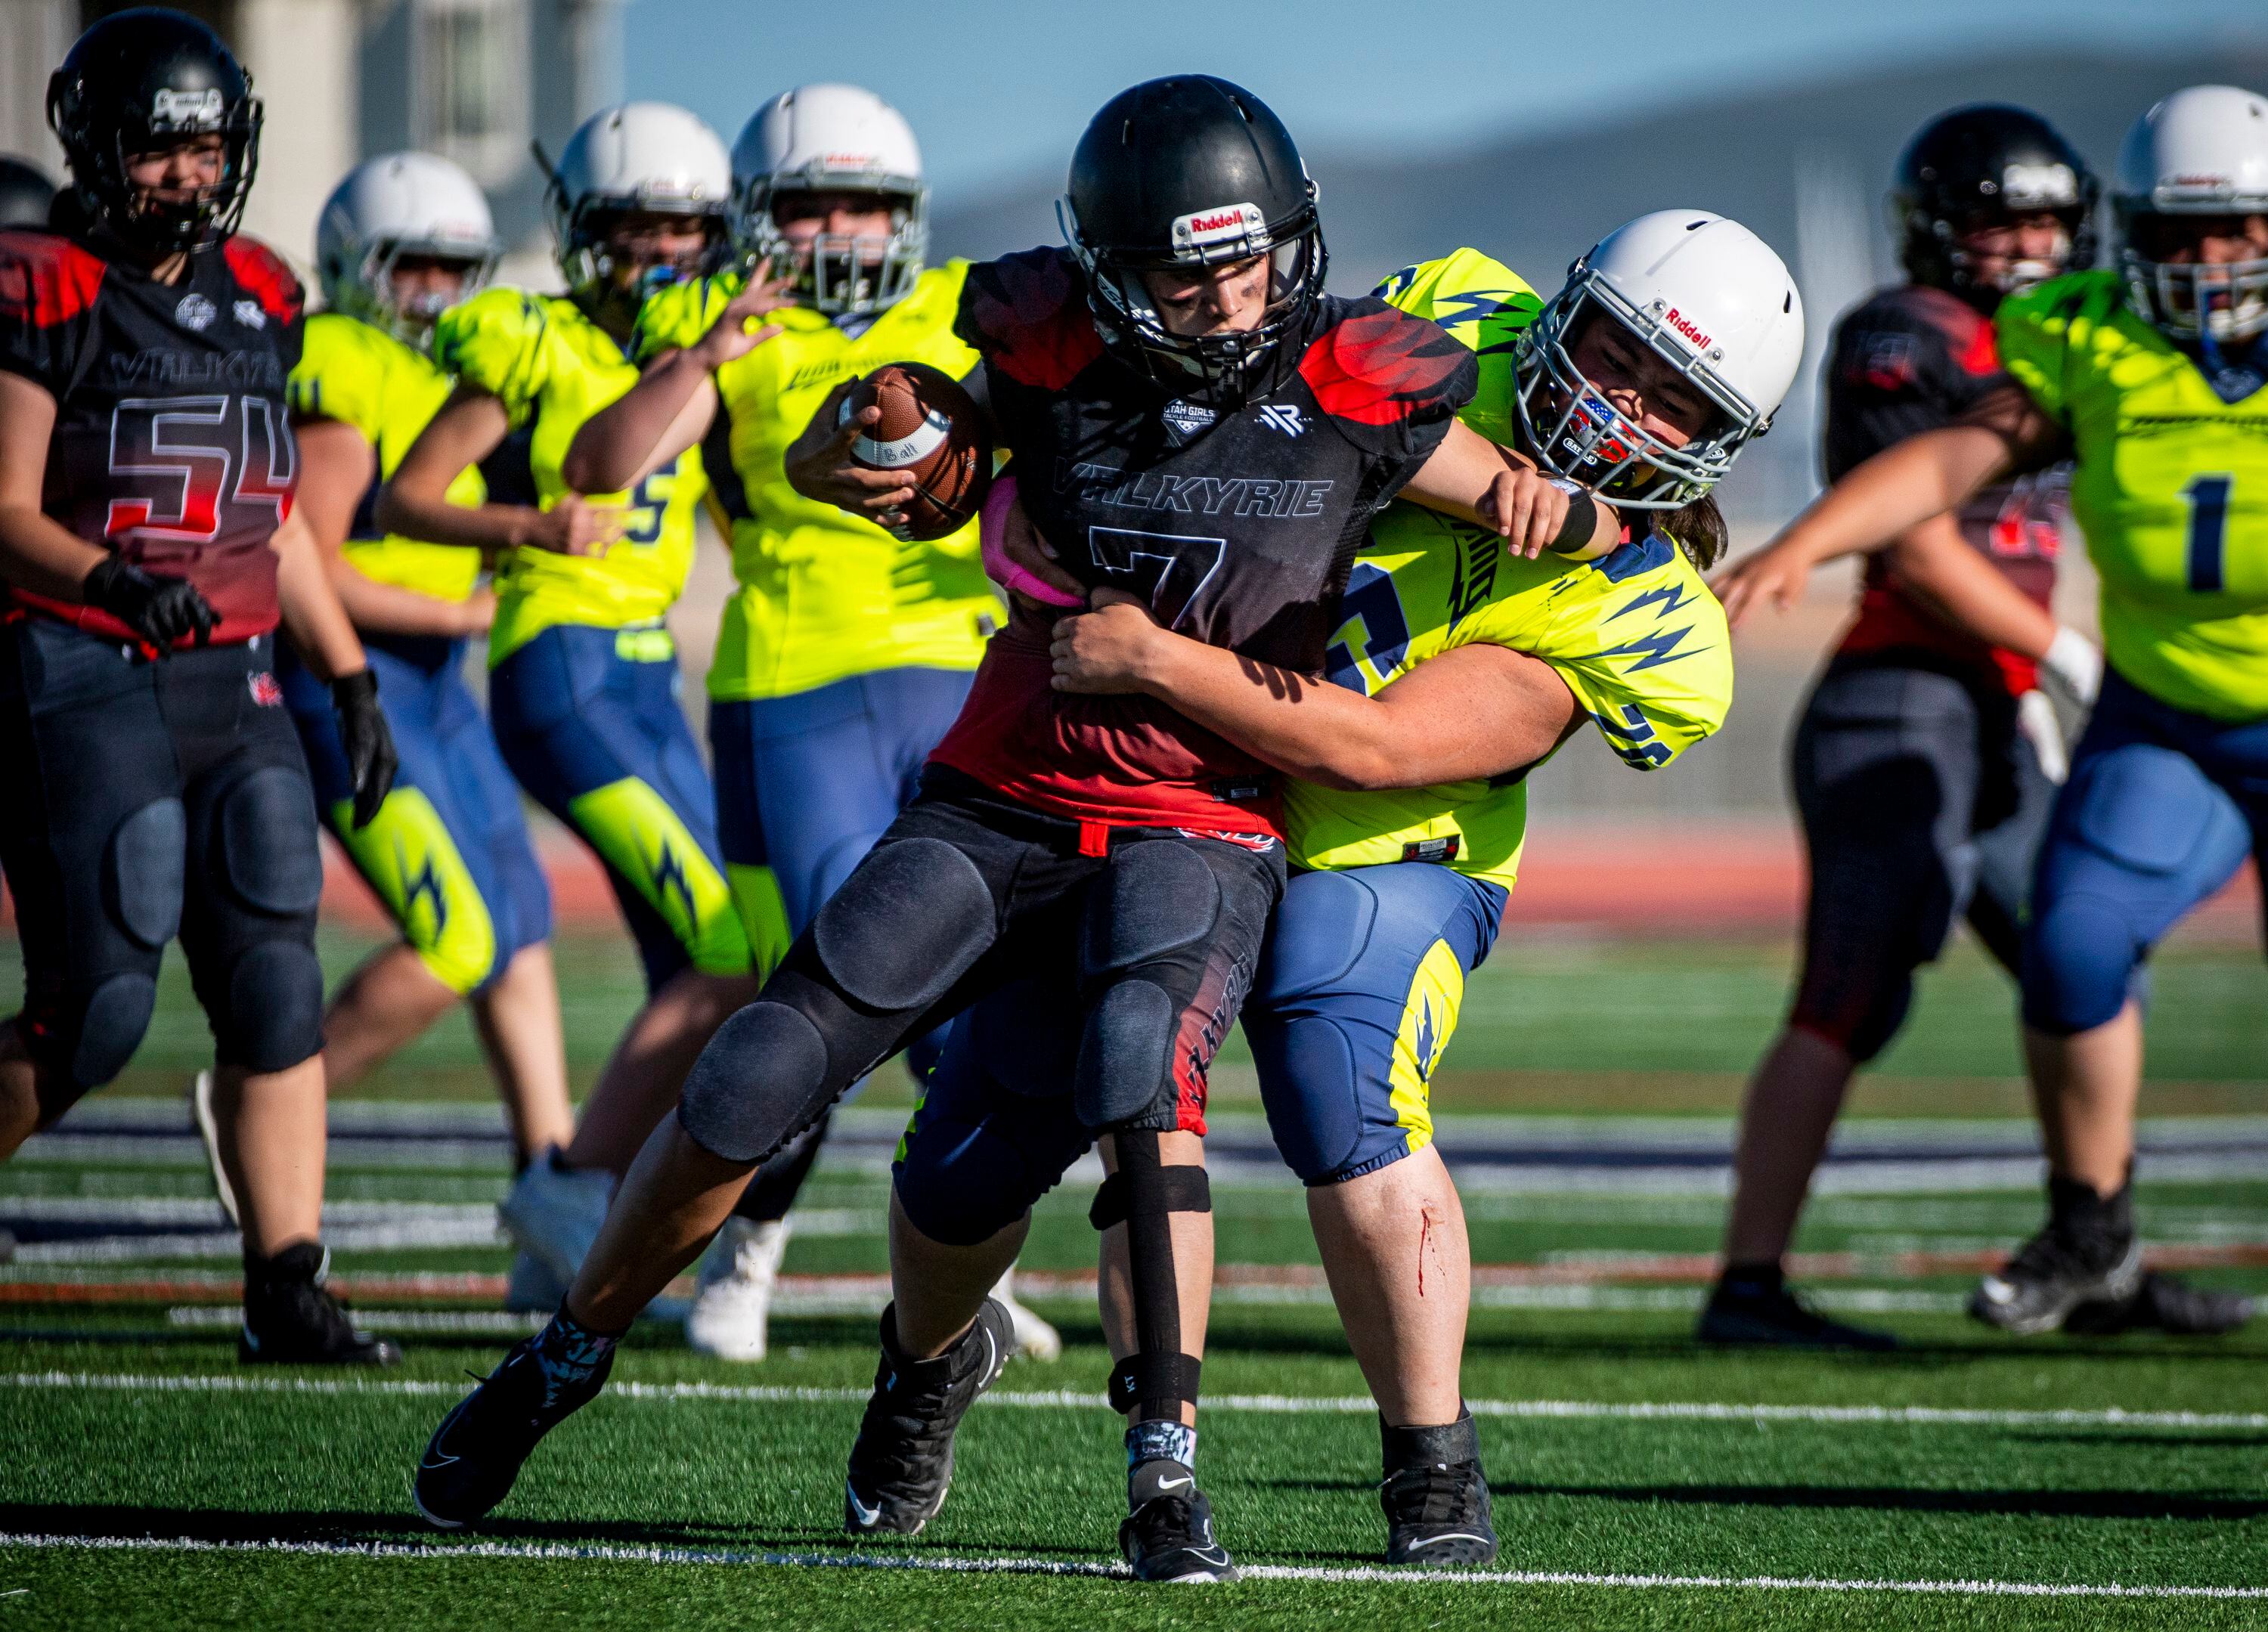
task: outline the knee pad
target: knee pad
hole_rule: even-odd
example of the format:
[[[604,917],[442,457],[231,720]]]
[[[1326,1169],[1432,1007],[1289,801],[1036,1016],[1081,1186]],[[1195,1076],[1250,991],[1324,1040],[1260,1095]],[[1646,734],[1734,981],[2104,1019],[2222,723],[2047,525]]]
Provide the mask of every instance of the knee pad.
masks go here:
[[[926,836],[892,842],[871,851],[818,914],[812,925],[813,947],[828,974],[855,1001],[884,1011],[924,1009],[940,999],[996,938],[998,915],[990,887],[970,858],[951,844]]]
[[[1138,1420],[1179,1420],[1181,1404],[1198,1401],[1202,1362],[1182,1350],[1178,1284],[1172,1248],[1170,1215],[1175,1212],[1211,1212],[1209,1180],[1202,1167],[1162,1166],[1155,1132],[1130,1132],[1117,1136],[1118,1171],[1103,1182],[1089,1215],[1098,1231],[1125,1224],[1136,1330],[1136,1349],[1112,1370],[1106,1388],[1113,1409],[1136,1412]]]
[[[725,1161],[759,1164],[773,1156],[815,1118],[828,1099],[829,1051],[815,1024],[800,1011],[776,999],[761,998],[740,1010],[721,1026],[698,1057],[683,1085],[678,1114],[681,1126],[697,1144]]]
[[[186,813],[180,800],[168,797],[144,806],[121,822],[109,841],[105,883],[107,907],[117,925],[144,949],[158,950],[179,933],[183,902],[188,843]]]
[[[1861,972],[1872,976],[1863,983],[1851,982],[1830,993],[1822,993],[1807,985],[1800,989],[1788,1024],[1842,1048],[1856,1064],[1864,1064],[1877,1056],[1900,1030],[1910,1010],[1914,989],[1911,971],[1901,966]]]
[[[1034,1148],[1049,1142],[1028,1137],[1032,1131],[995,1114],[976,1123],[941,1120],[922,1126],[910,1139],[895,1177],[895,1190],[904,1216],[923,1235],[947,1246],[975,1246],[1017,1222],[1057,1183],[1086,1146],[1083,1134],[1049,1150]]]
[[[225,1013],[211,1015],[218,1061],[258,1072],[281,1071],[307,1060],[320,1051],[324,992],[321,967],[313,948],[298,940],[277,939],[256,944],[239,957],[230,974],[225,995]]]
[[[2116,1018],[2136,987],[2143,951],[2117,903],[2075,893],[2054,901],[2027,927],[2021,970],[2022,1012],[2026,1026],[2053,1035],[2068,1035],[2095,1028]]]
[[[1072,1081],[1074,1103],[1081,1121],[1090,1128],[1098,1129],[1131,1121],[1157,1109],[1174,1092],[1173,1056],[1179,1021],[1179,1007],[1169,993],[1149,981],[1129,978],[1108,989],[1088,1011]]]
[[[126,1067],[141,1042],[154,1011],[155,984],[151,975],[128,971],[104,979],[82,1002],[66,1001],[46,1012],[29,1009],[18,1023],[27,1050],[43,1067],[40,1108],[43,1125],[63,1113],[82,1095],[110,1082]]]
[[[1271,1049],[1278,1069],[1262,1071],[1263,1106],[1278,1150],[1302,1183],[1311,1186],[1329,1180],[1356,1159],[1365,1129],[1354,1045],[1340,1025],[1329,1018],[1306,1016],[1283,1025]]]
[[[276,916],[291,916],[314,910],[320,901],[323,879],[313,797],[304,773],[295,769],[270,765],[246,776],[224,795],[219,820],[222,868],[231,892],[249,908]]]

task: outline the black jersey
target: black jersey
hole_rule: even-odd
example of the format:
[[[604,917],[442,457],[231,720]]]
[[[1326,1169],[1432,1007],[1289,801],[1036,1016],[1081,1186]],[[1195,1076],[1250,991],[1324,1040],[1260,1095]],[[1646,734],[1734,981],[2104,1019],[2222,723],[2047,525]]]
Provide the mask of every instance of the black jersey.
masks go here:
[[[1883,289],[1842,319],[1833,337],[1827,372],[1824,461],[1830,482],[1881,451],[1917,434],[1952,423],[1992,393],[2015,384],[1999,365],[1992,320],[1956,297],[1934,288],[1909,284]],[[2051,602],[2068,474],[2063,468],[1983,490],[1957,517],[1964,537],[2042,606]],[[1992,665],[2012,693],[2020,693],[2035,684],[2035,665],[2014,654],[1995,651],[1923,611],[1897,589],[1881,555],[1868,556],[1859,612],[1840,650],[1854,652],[1921,647],[1975,668]]]
[[[58,405],[41,494],[44,512],[82,539],[114,549],[139,566],[195,583],[220,617],[216,641],[239,642],[276,626],[276,558],[269,541],[293,503],[298,459],[285,407],[285,380],[300,356],[303,298],[298,283],[278,256],[241,235],[190,258],[189,276],[170,286],[72,238],[40,232],[0,232],[0,367],[42,386]],[[133,633],[101,610],[11,590],[12,602],[129,641]]]
[[[1108,354],[1090,315],[1081,272],[1066,251],[1040,249],[971,268],[956,330],[981,355],[999,440],[1013,453],[1023,506],[1074,577],[1143,596],[1161,624],[1189,636],[1302,673],[1321,673],[1336,600],[1370,521],[1437,448],[1476,386],[1474,356],[1436,326],[1374,299],[1323,298],[1302,327],[1281,339],[1268,382],[1239,407],[1173,398]],[[1273,778],[1257,761],[1152,698],[1066,695],[1052,690],[1047,620],[1020,617],[989,643],[966,709],[933,757],[1020,801],[1083,820],[1275,831]]]

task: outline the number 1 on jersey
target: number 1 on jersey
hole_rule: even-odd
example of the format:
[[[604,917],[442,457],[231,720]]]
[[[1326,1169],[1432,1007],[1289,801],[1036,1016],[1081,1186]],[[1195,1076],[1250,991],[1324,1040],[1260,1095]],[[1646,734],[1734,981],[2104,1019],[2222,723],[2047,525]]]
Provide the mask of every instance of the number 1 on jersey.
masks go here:
[[[2234,478],[2224,474],[2198,474],[2182,491],[2191,508],[2187,549],[2187,578],[2189,589],[2196,592],[2219,592],[2225,587],[2225,547],[2228,511]]]

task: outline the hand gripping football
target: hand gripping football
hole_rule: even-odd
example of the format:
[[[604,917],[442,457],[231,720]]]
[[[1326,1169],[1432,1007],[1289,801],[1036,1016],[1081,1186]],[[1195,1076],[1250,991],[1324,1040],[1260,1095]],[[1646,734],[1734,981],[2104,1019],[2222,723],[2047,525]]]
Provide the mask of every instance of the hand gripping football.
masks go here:
[[[905,523],[891,530],[899,537],[916,541],[939,540],[963,528],[977,515],[991,478],[992,459],[981,414],[961,383],[936,368],[916,363],[887,364],[857,381],[840,411],[845,420],[869,407],[880,407],[882,417],[852,442],[852,461],[867,468],[901,473],[913,480],[916,495],[904,508]]]

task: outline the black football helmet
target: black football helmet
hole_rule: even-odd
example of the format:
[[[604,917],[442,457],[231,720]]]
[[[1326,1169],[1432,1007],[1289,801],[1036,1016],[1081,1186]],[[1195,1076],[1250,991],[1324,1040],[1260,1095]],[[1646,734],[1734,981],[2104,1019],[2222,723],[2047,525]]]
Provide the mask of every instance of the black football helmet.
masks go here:
[[[1116,353],[1174,393],[1241,392],[1251,371],[1322,295],[1327,261],[1313,183],[1289,131],[1250,92],[1215,77],[1184,74],[1145,82],[1118,94],[1095,115],[1076,147],[1058,217],[1074,254],[1086,274],[1089,302],[1100,332]],[[1261,326],[1251,331],[1188,336],[1171,334],[1159,318],[1141,274],[1145,270],[1212,267],[1263,254],[1272,258],[1271,299]]]
[[[129,245],[154,255],[206,248],[236,232],[255,172],[262,111],[246,70],[210,27],[180,12],[158,7],[137,7],[109,15],[84,31],[48,83],[48,121],[64,148],[81,213]],[[146,197],[128,180],[125,165],[132,156],[166,147],[188,136],[218,134],[225,143],[221,182],[183,200]]]
[[[56,188],[55,183],[36,165],[11,156],[0,155],[0,229],[47,227],[50,209]]]
[[[2043,117],[2008,104],[1980,104],[1952,110],[1931,121],[1911,140],[1899,160],[1889,202],[1891,230],[1900,242],[1903,264],[1914,282],[1948,290],[1989,309],[2005,295],[2070,269],[2091,266],[2095,257],[2093,216],[2100,183],[2073,147]],[[2027,264],[2007,276],[1987,282],[1973,274],[1959,239],[1981,226],[2044,210],[2063,218],[2069,234],[2069,252],[2056,264]]]

